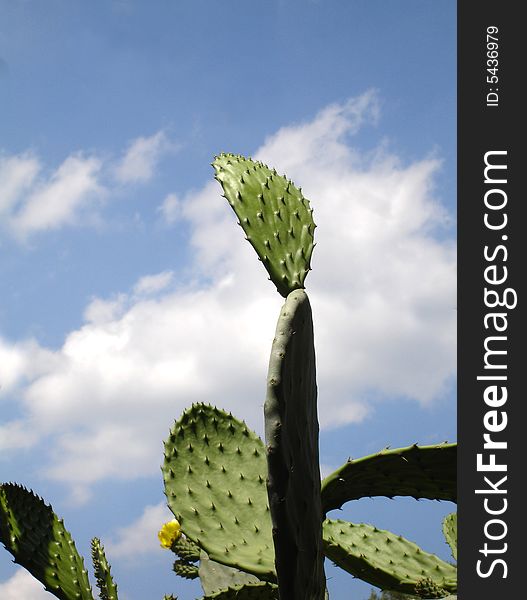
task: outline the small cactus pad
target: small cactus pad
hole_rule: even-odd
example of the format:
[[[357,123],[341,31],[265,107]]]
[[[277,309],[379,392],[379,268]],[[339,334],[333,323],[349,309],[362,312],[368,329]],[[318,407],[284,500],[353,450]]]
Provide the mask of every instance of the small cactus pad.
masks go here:
[[[0,539],[7,549],[14,557],[15,562],[23,566],[44,585],[46,590],[62,600],[93,600],[92,594],[87,572],[70,534],[64,527],[63,521],[57,517],[50,506],[32,492],[17,484],[1,484],[0,489]]]
[[[370,496],[411,496],[417,498],[457,501],[457,443],[428,446],[412,446],[395,449],[386,449],[376,454],[354,460],[350,460],[322,481],[322,500],[324,513],[341,507],[345,502]]]
[[[223,565],[211,560],[202,550],[199,567],[199,574],[201,585],[206,596],[220,590],[248,584],[261,583],[259,579],[254,575]]]
[[[278,590],[278,586],[267,582],[260,582],[256,583],[252,583],[237,585],[211,593],[203,597],[202,600],[279,600]]]
[[[315,227],[309,202],[297,188],[288,180],[262,163],[235,154],[220,154],[212,164],[215,170],[215,178],[220,182],[226,198],[236,214],[248,240],[256,251],[281,295],[285,297],[293,290],[303,288],[305,278],[310,268],[310,262],[314,244],[314,231]]]
[[[318,442],[317,395],[312,316],[309,300],[304,290],[296,290],[289,294],[281,310],[271,351],[265,407],[265,430],[269,476],[268,491],[273,527],[277,574],[281,597],[290,600],[323,600],[325,589],[324,560],[322,542],[322,518]]]
[[[259,437],[231,415],[210,406],[198,404],[187,410],[175,424],[165,445],[165,456],[162,468],[168,505],[181,525],[184,534],[203,549],[214,561],[252,573],[263,579],[275,580],[273,543],[271,532],[271,525],[265,485],[266,475],[265,448]]]
[[[100,594],[100,600],[118,600],[117,587],[113,580],[110,570],[110,566],[106,558],[103,546],[98,538],[93,538],[91,543],[92,559],[96,581]]]
[[[171,549],[182,559],[191,562],[196,562],[200,560],[201,548],[184,536],[180,536],[173,544]]]
[[[339,520],[326,520],[323,525],[324,535],[324,545],[326,556],[339,566],[355,576],[373,585],[381,588],[424,597],[431,597],[424,594],[423,589],[430,590],[434,585],[444,596],[457,590],[457,568],[443,561],[436,556],[425,552],[416,545],[402,537],[366,524],[355,524]]]
[[[457,513],[451,513],[447,515],[443,521],[442,527],[445,538],[451,549],[452,555],[455,560],[457,560]]]
[[[180,559],[175,561],[173,565],[173,571],[178,575],[186,579],[195,579],[199,577],[199,570],[198,566],[184,559]]]

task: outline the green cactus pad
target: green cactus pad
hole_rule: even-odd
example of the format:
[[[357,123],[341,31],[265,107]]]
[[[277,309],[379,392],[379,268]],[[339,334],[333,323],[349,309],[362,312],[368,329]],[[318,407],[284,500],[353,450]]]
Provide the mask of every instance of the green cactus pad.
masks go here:
[[[103,546],[98,538],[93,538],[91,543],[92,559],[96,581],[100,594],[100,600],[118,600],[117,587],[113,580],[110,569],[110,566],[106,558]]]
[[[395,449],[386,449],[376,454],[349,461],[322,481],[322,500],[324,512],[339,508],[348,501],[370,496],[409,496],[420,498],[457,501],[457,443],[428,446],[412,446]]]
[[[275,580],[273,543],[265,483],[266,477],[265,449],[261,440],[242,422],[220,410],[200,403],[187,410],[175,424],[165,445],[165,456],[162,468],[168,505],[180,523],[184,534],[203,549],[214,561],[252,573],[262,579]]]
[[[7,549],[14,557],[15,562],[23,566],[44,585],[46,590],[62,600],[93,600],[92,594],[87,572],[70,534],[64,527],[63,521],[57,517],[50,506],[32,492],[17,484],[1,484],[0,489],[0,539]]]
[[[172,550],[182,559],[189,562],[196,562],[200,560],[201,548],[184,536],[180,536],[172,545]]]
[[[314,246],[314,231],[315,227],[309,202],[298,188],[285,178],[262,163],[235,154],[220,154],[212,164],[215,170],[215,177],[220,183],[227,199],[236,214],[249,242],[251,243],[281,295],[285,297],[293,290],[303,288],[305,279],[310,269],[310,262]]]
[[[451,549],[452,555],[455,560],[457,560],[457,513],[451,513],[447,515],[443,521],[442,527],[445,538],[447,542]]]
[[[278,590],[278,586],[267,582],[254,583],[238,585],[214,592],[203,597],[202,600],[279,600]]]
[[[256,584],[261,582],[256,576],[234,568],[226,566],[212,560],[202,551],[199,566],[199,575],[204,594],[209,595],[218,591],[247,584]]]
[[[447,597],[448,592],[444,589],[436,584],[429,578],[425,578],[418,582],[416,586],[416,593],[420,598],[433,599],[438,599]]]
[[[199,570],[198,566],[184,559],[179,559],[181,560],[176,560],[173,564],[173,570],[177,575],[186,579],[195,579],[199,577]]]
[[[271,351],[265,407],[265,431],[269,475],[268,491],[273,527],[277,574],[281,597],[291,600],[323,600],[325,589],[324,560],[322,542],[322,514],[318,446],[317,391],[312,316],[309,300],[304,290],[296,290],[289,294],[281,310]]]
[[[355,576],[373,585],[381,588],[425,597],[423,590],[430,590],[432,585],[439,589],[444,596],[457,590],[457,568],[443,561],[436,556],[423,551],[415,544],[390,532],[381,530],[366,524],[354,524],[339,520],[326,520],[323,525],[324,533],[324,545],[326,556],[339,566]]]

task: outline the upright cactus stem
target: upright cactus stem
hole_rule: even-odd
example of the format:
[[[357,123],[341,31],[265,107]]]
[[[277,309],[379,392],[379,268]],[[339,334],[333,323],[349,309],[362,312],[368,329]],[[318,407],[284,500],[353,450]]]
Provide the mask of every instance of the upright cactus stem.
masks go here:
[[[324,558],[322,543],[322,512],[318,446],[317,391],[311,307],[306,292],[297,289],[289,294],[281,310],[270,357],[266,399],[264,411],[268,466],[268,489],[276,557],[276,567],[281,599],[286,600],[323,600],[325,592]]]
[[[240,224],[280,293],[286,300],[279,318],[269,366],[267,397],[265,405],[265,423],[268,465],[268,494],[272,521],[277,575],[281,600],[323,600],[325,593],[322,541],[322,512],[320,490],[315,364],[312,318],[309,301],[303,289],[314,246],[314,223],[309,202],[292,182],[262,163],[235,154],[222,154],[213,161],[215,176],[222,186],[226,198],[238,217]]]

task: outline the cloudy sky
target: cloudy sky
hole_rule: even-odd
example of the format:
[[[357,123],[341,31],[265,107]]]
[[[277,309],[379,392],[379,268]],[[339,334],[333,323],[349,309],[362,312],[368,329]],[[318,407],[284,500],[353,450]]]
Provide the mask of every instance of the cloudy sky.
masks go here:
[[[264,4],[239,0],[147,3],[139,0],[19,2],[2,2],[0,25],[0,365],[0,481],[19,481],[44,496],[63,517],[85,556],[92,536],[102,537],[124,600],[150,600],[171,592],[186,600],[199,596],[199,586],[180,581],[170,572],[171,556],[160,549],[154,533],[167,517],[159,469],[162,443],[171,424],[190,403],[203,400],[229,410],[263,433],[262,410],[268,355],[281,300],[242,234],[213,177],[210,161],[221,150],[251,155],[290,177],[311,201],[317,226],[312,271],[306,281],[314,312],[318,372],[322,470],[327,473],[351,457],[416,442],[432,443],[455,439],[455,1],[270,0]],[[440,535],[440,518],[454,508],[448,503],[373,500],[355,503],[338,516],[390,528],[448,559],[448,551]],[[10,599],[41,600],[51,597],[0,553],[0,597]],[[370,587],[328,567],[332,598],[367,598]]]

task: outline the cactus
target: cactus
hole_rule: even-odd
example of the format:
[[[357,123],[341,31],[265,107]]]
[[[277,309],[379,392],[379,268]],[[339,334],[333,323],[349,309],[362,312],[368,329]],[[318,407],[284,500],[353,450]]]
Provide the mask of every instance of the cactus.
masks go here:
[[[106,558],[103,546],[98,538],[93,538],[91,543],[92,555],[92,560],[97,586],[100,592],[100,600],[118,600],[117,591],[117,587],[113,580],[110,570],[110,566]]]
[[[237,585],[208,594],[201,599],[203,600],[279,600],[278,591],[278,587],[272,583],[266,582],[253,583]]]
[[[455,590],[455,576],[456,568],[421,550],[414,544],[389,532],[382,532],[371,526],[329,520],[324,523],[323,534],[323,550],[326,556],[356,576],[364,579],[373,585],[415,594],[424,586],[429,589],[432,584],[446,590],[445,595]],[[196,496],[203,496],[197,477],[206,478],[205,474],[199,470],[206,457],[193,440],[205,435],[194,422],[198,415],[216,431],[214,442],[209,435],[208,447],[223,444],[223,454],[232,453],[237,430],[244,427],[245,438],[250,440],[250,447],[254,448],[250,465],[251,470],[260,476],[265,473],[266,467],[263,442],[241,422],[224,412],[204,405],[196,405],[185,413],[177,423],[167,443],[167,454],[173,454],[176,449],[176,461],[181,463],[168,482],[176,482],[175,486],[167,487],[167,497],[171,497],[169,490],[182,490],[181,499],[174,501],[180,512],[190,512],[191,523],[182,520],[182,529],[188,536],[187,527],[195,527],[187,486],[191,480],[196,487]],[[243,497],[251,493],[252,506],[266,504],[265,488],[261,485],[251,491],[251,478],[245,477],[228,483],[236,485],[237,495]],[[210,478],[204,484],[209,496],[207,500],[223,507],[216,511],[222,519],[226,519],[226,510],[221,502],[227,488],[214,484]],[[229,586],[229,579],[218,584],[233,588],[238,584],[239,571],[222,569],[219,565],[215,568],[233,580]],[[271,539],[271,519],[266,519],[261,525],[260,533],[264,539]],[[207,564],[201,553],[200,578],[209,577],[212,561]],[[435,447],[412,446],[412,453],[418,453],[422,448],[426,456],[439,450]],[[395,456],[403,456],[409,452],[408,447],[389,451]],[[437,568],[446,570],[447,584],[436,576]],[[221,563],[233,565],[232,557],[221,556]],[[373,457],[365,457],[356,461],[359,465],[368,463]],[[208,596],[217,590],[204,586],[204,590]],[[245,523],[239,518],[239,530],[244,531]],[[208,542],[204,536],[199,542],[203,548]],[[272,564],[272,552],[267,558],[268,564]],[[163,471],[170,473],[170,466],[166,464]],[[224,484],[228,479],[228,474],[223,472]],[[188,453],[188,444],[192,444],[193,451]],[[379,541],[379,536],[384,541],[384,547]],[[189,477],[188,465],[193,473]],[[455,456],[450,450],[447,456]],[[404,558],[405,553],[413,558]],[[375,552],[374,547],[383,549]],[[391,566],[386,574],[387,564]],[[437,448],[445,449],[444,444]]]
[[[160,543],[180,557],[174,563],[175,574],[187,578],[200,578],[206,600],[326,600],[324,554],[353,575],[379,587],[430,598],[447,596],[456,590],[456,568],[425,552],[404,538],[368,525],[323,519],[326,513],[349,501],[377,495],[456,500],[456,445],[412,446],[391,450],[349,461],[320,483],[318,448],[317,392],[314,343],[311,307],[304,286],[314,247],[314,223],[309,202],[292,182],[260,162],[232,154],[222,154],[214,159],[215,176],[253,247],[285,302],[280,311],[270,359],[264,412],[266,444],[242,422],[219,409],[204,404],[192,405],[174,425],[167,440],[162,469],[167,501],[176,518],[160,530]],[[69,533],[44,500],[17,484],[0,485],[0,539],[13,556],[61,600],[93,600],[87,573]],[[117,591],[102,545],[96,537],[92,542],[92,558],[101,600],[117,600]],[[453,554],[457,556],[457,518],[454,513],[446,518],[442,527]],[[171,594],[164,600],[177,600]]]
[[[220,590],[224,590],[229,588],[238,587],[248,584],[257,584],[262,582],[255,576],[234,568],[223,565],[212,560],[202,551],[200,559],[199,570],[200,581],[204,592],[207,596]]]
[[[172,546],[172,550],[183,560],[190,562],[198,562],[200,559],[201,551],[200,547],[193,543],[192,541],[185,537],[181,536],[176,540]]]
[[[0,489],[0,538],[8,551],[14,556],[14,560],[25,568],[44,585],[46,590],[62,600],[93,600],[91,588],[83,561],[77,550],[69,532],[65,529],[63,521],[56,516],[51,507],[45,504],[43,500],[27,489],[17,484],[1,484]]]
[[[199,567],[183,559],[178,559],[173,564],[173,571],[178,575],[186,579],[195,579],[199,577]]]
[[[179,557],[173,564],[173,571],[178,575],[187,579],[194,579],[199,577],[199,569],[196,563],[198,563],[200,559],[201,549],[192,542],[180,535],[172,544],[170,549]]]
[[[443,531],[446,541],[450,547],[452,554],[453,558],[457,561],[457,513],[451,513],[444,518],[442,527]]]
[[[456,501],[457,497],[456,473],[457,457],[457,444],[444,444],[425,446],[414,445],[404,448],[386,449],[378,453],[355,460],[350,460],[322,481],[322,500],[324,513],[341,507],[347,501],[369,496],[411,496],[417,499],[421,498]]]
[[[413,543],[387,531],[380,530],[370,525],[349,523],[344,521],[327,519],[324,523],[324,544],[326,556],[353,575],[383,589],[387,589],[428,598],[445,596],[457,590],[456,575],[457,571],[455,567],[446,563],[434,555],[425,552]],[[432,586],[441,592],[441,596],[429,596]]]
[[[220,154],[212,164],[215,170],[215,178],[220,182],[226,198],[238,217],[239,223],[245,232],[248,240],[252,244],[280,294],[285,297],[293,290],[303,288],[305,278],[310,269],[310,262],[314,244],[313,236],[315,227],[309,202],[298,188],[290,181],[262,163],[233,154]]]
[[[292,183],[263,164],[238,155],[223,154],[214,160],[215,175],[246,234],[280,293],[286,300],[279,317],[269,365],[268,385],[264,413],[269,477],[267,486],[273,527],[273,536],[276,558],[275,562],[281,597],[293,600],[322,600],[325,592],[325,581],[322,546],[322,517],[318,447],[315,362],[311,308],[303,288],[314,246],[314,223],[309,202]]]
[[[323,600],[325,590],[324,559],[322,545],[322,513],[318,445],[317,394],[311,309],[307,295],[302,289],[290,293],[280,313],[270,357],[266,403],[264,408],[268,466],[269,470],[268,492],[273,523],[273,534],[276,556],[276,567],[281,597],[293,600]]]
[[[198,404],[187,410],[175,424],[165,445],[165,460],[162,468],[168,505],[180,523],[184,534],[191,540],[205,550],[212,560],[253,574],[262,579],[275,581],[270,518],[266,498],[265,483],[266,473],[263,443],[246,425],[221,410],[202,404]]]

